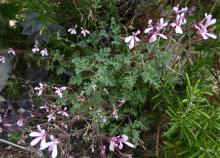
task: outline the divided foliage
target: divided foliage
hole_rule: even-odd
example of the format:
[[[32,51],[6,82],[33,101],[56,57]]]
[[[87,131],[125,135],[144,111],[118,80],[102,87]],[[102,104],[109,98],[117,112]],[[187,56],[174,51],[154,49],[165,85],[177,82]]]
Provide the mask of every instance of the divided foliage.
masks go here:
[[[72,116],[83,115],[84,120],[67,132],[82,130],[84,133],[78,137],[71,138],[73,142],[79,139],[85,144],[79,143],[78,149],[66,148],[71,153],[76,150],[78,155],[83,156],[91,154],[89,145],[100,142],[94,136],[104,135],[105,139],[101,139],[108,149],[109,143],[108,137],[123,134],[127,135],[137,149],[131,150],[124,149],[127,153],[131,153],[136,157],[148,157],[153,156],[168,157],[205,157],[220,157],[220,144],[219,140],[220,122],[220,111],[219,102],[220,88],[219,39],[201,42],[200,43],[192,36],[194,32],[188,31],[179,37],[175,35],[166,40],[159,40],[151,44],[146,42],[146,37],[141,33],[142,41],[131,51],[123,39],[138,29],[145,30],[149,19],[157,20],[160,16],[168,17],[172,11],[172,7],[178,3],[182,6],[192,6],[197,12],[189,16],[189,22],[195,22],[202,18],[205,12],[212,12],[219,22],[220,5],[218,1],[202,2],[192,2],[188,0],[179,1],[137,0],[39,0],[9,0],[0,4],[0,25],[2,29],[0,33],[0,44],[1,48],[13,47],[16,51],[16,62],[11,77],[7,76],[13,65],[0,65],[0,91],[3,90],[0,96],[0,103],[2,94],[12,106],[16,99],[24,104],[15,104],[21,108],[34,104],[34,108],[27,109],[35,110],[46,103],[68,108]],[[52,86],[57,85],[67,86],[69,90],[65,91],[62,98],[54,97],[47,91],[40,97],[33,95],[33,90],[29,87],[35,87],[40,81]],[[91,32],[89,36],[71,35],[66,31],[76,24],[78,25],[77,32],[81,32],[81,27],[86,28]],[[48,48],[49,57],[43,57],[30,51],[37,40],[40,48]],[[29,126],[46,123],[45,121],[34,119],[29,122]],[[108,157],[122,157],[123,153],[113,154],[107,149]],[[220,30],[220,23],[217,21],[216,32]],[[12,20],[17,23],[13,26],[9,25]],[[19,129],[24,133],[31,129]],[[188,26],[185,30],[190,30],[192,26]],[[85,128],[90,130],[84,132]]]

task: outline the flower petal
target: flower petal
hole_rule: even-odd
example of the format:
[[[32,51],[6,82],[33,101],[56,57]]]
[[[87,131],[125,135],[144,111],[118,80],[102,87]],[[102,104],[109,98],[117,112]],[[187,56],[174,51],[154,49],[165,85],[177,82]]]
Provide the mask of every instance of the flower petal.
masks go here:
[[[208,39],[208,35],[207,37],[206,33],[201,33],[201,34],[204,40],[205,38],[205,40]]]
[[[152,30],[154,29],[151,27],[150,28],[146,28],[144,31],[144,33],[148,33]]]
[[[217,36],[211,33],[206,33],[206,35],[214,39],[218,38],[217,37]]]
[[[114,142],[112,140],[110,143],[109,149],[110,151],[114,151]]]
[[[34,146],[43,138],[40,137],[39,137],[35,138],[35,139],[31,141],[30,145],[33,146]]]
[[[46,140],[47,139],[43,138],[40,145],[40,148],[44,148],[46,145]]]
[[[121,141],[118,147],[118,148],[120,151],[123,147],[123,143]]]
[[[177,26],[176,25],[176,23],[171,23],[170,25],[173,27]]]
[[[132,148],[134,148],[134,145],[132,143],[128,142],[124,142],[125,144]]]
[[[140,30],[139,30],[135,33],[136,35],[140,34]]]
[[[149,42],[151,43],[155,42],[157,40],[157,36],[158,35],[154,34],[150,37]]]
[[[43,150],[47,148],[53,144],[53,142],[48,142],[44,144],[42,145],[44,146],[40,146],[40,150]]]
[[[198,25],[194,25],[194,26],[197,30],[201,31],[200,27]]]
[[[67,89],[67,87],[61,87],[60,89],[63,91]]]
[[[134,48],[135,42],[134,38],[132,38],[129,44],[129,48],[131,49]]]
[[[168,39],[165,35],[161,34],[157,34],[160,36],[164,39]]]
[[[28,135],[31,137],[37,137],[42,136],[42,134],[38,132],[33,132]]]
[[[164,23],[164,18],[160,18],[160,25],[162,26]]]
[[[37,125],[37,129],[41,132],[41,128],[40,125]]]
[[[123,142],[127,142],[128,140],[128,136],[126,135],[122,135],[122,140]]]
[[[141,40],[137,37],[133,37],[135,38],[135,41],[139,42]]]
[[[176,26],[175,31],[176,33],[183,34],[182,28],[180,26]]]
[[[57,149],[57,145],[54,145],[52,152],[52,156],[51,154],[52,158],[56,158],[58,153]]]
[[[216,23],[216,19],[212,19],[209,24],[210,25],[212,25]]]
[[[128,36],[130,37],[126,37],[125,40],[126,43],[130,42],[133,37],[134,36]]]

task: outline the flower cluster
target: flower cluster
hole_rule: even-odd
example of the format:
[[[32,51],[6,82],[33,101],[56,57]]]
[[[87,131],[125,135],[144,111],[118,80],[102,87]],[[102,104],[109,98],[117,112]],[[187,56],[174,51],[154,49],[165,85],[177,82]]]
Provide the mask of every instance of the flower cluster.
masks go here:
[[[48,56],[48,50],[45,48],[41,50],[40,50],[38,41],[35,41],[35,44],[33,49],[32,47],[32,52],[35,53],[39,53],[43,56]]]
[[[115,151],[113,150],[117,149],[121,150],[123,148],[123,144],[125,144],[132,148],[134,148],[134,145],[132,143],[128,142],[128,136],[124,135],[118,135],[120,136],[112,137],[111,136],[109,150],[111,151]]]
[[[77,30],[77,25],[74,26],[69,28],[68,31],[72,36],[73,34],[76,35],[77,33],[76,28]],[[87,34],[90,34],[90,31],[85,28],[81,27],[81,32],[80,32],[85,38]]]
[[[212,15],[208,15],[206,12],[205,17],[202,21],[195,25],[195,27],[198,31],[198,35],[199,33],[203,38],[204,39],[208,39],[210,37],[214,39],[218,38],[216,37],[217,36],[213,34],[211,29],[210,31],[208,28],[208,27],[216,23],[216,19],[212,19]]]
[[[149,43],[152,43],[156,41],[158,37],[158,36],[164,39],[168,39],[166,35],[163,34],[164,30],[169,26],[167,21],[164,20],[164,18],[160,18],[159,22],[157,22],[154,26],[151,18],[148,22],[148,26],[144,31],[145,34],[147,34],[147,38]],[[218,38],[213,33],[212,34],[213,30],[207,28],[216,23],[216,19],[212,19],[212,15],[205,13],[205,17],[202,21],[197,24],[194,25],[197,30],[198,35],[202,37],[202,38],[206,40],[207,39],[210,37],[214,39]],[[180,9],[178,4],[177,6],[173,8],[173,10],[175,17],[175,21],[170,23],[171,28],[173,28],[177,34],[183,34],[184,31],[183,31],[182,27],[187,23],[186,19],[186,15],[188,12],[188,8],[186,7]],[[141,41],[140,40],[137,36],[142,32],[138,31],[134,33],[132,33],[132,36],[129,36],[124,39],[125,43],[128,43],[129,49],[133,49],[137,42]]]
[[[56,118],[57,114],[64,117],[68,118],[69,116],[68,112],[67,114],[67,109],[65,106],[62,110],[62,108],[57,106],[53,104],[49,105],[45,105],[40,107],[40,109],[43,109],[47,112],[45,113],[50,113],[47,115],[48,121],[49,122],[55,120],[56,120]]]
[[[56,90],[54,91],[61,99],[63,96],[63,92],[68,88],[66,87],[52,87]],[[34,87],[34,90],[38,91],[37,95],[40,96],[41,96],[44,90],[47,85],[42,83],[39,83],[39,87]]]
[[[149,34],[149,43],[152,43],[156,41],[157,40],[157,36],[159,36],[165,39],[167,39],[167,37],[161,33],[164,28],[165,30],[165,28],[168,24],[168,22],[164,22],[164,18],[161,18],[159,22],[158,22],[156,26],[153,26],[152,24],[152,20],[150,20],[148,21],[148,25],[149,27],[144,30],[145,35],[146,34]]]
[[[40,142],[40,150],[44,150],[44,149],[48,148],[49,152],[53,152],[52,153],[51,157],[53,158],[57,157],[58,153],[57,144],[58,146],[59,142],[53,135],[50,135],[50,140],[52,141],[46,142],[47,134],[46,130],[41,128],[40,125],[37,125],[38,132],[32,132],[28,135],[31,137],[32,137],[36,138],[32,140],[30,144],[31,146],[35,146],[36,145]]]
[[[177,7],[173,7],[174,14],[176,14],[176,19],[174,23],[173,21],[170,25],[174,28],[175,28],[175,32],[179,34],[183,34],[182,25],[186,24],[186,20],[185,16],[188,10],[188,9],[187,7],[179,9],[179,5],[175,6]]]

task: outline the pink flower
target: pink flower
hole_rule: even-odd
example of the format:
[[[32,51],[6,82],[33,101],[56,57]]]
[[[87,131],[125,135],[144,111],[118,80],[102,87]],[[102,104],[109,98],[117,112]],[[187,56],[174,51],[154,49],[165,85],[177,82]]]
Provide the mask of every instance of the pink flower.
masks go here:
[[[41,129],[40,125],[37,125],[37,128],[39,132],[32,132],[28,135],[31,137],[37,137],[35,139],[31,141],[30,145],[33,146],[34,146],[40,142],[41,140],[40,147],[41,148],[42,148],[46,146],[46,131],[43,129]]]
[[[149,42],[152,43],[156,41],[157,40],[157,36],[159,36],[163,38],[164,39],[168,39],[168,38],[160,32],[164,29],[165,29],[165,28],[168,24],[168,22],[164,22],[164,18],[160,18],[160,20],[155,27],[152,25],[152,20],[149,20],[148,23],[148,28],[145,29],[144,33],[148,34],[150,35]]]
[[[55,87],[56,90],[55,91],[56,95],[57,93],[59,97],[62,98],[63,92],[64,91],[68,88],[66,87],[59,87],[61,88]]]
[[[141,31],[136,31],[138,32],[132,33],[134,35],[126,37],[125,40],[126,43],[129,43],[129,49],[133,49],[136,43],[140,41],[140,39],[136,36],[141,33],[139,32]]]
[[[75,26],[68,29],[68,32],[71,34],[77,34],[76,30],[77,26],[76,24]]]
[[[39,43],[36,39],[35,44],[33,49],[32,47],[32,52],[35,53],[40,51],[39,46],[38,48]]]
[[[16,124],[20,127],[23,127],[24,123],[24,119],[21,117],[20,117]]]
[[[67,108],[66,107],[62,110],[59,110],[58,113],[59,114],[63,116],[68,117],[69,116],[67,112],[66,113]]]
[[[35,53],[40,51],[41,50],[37,47],[33,47],[35,48],[32,48],[32,52]]]
[[[48,51],[45,47],[44,49],[40,51],[40,54],[43,56],[48,56]]]
[[[0,55],[0,63],[5,63],[5,57]]]
[[[208,39],[210,37],[214,39],[215,39],[218,37],[212,33],[212,32],[208,30],[208,27],[216,23],[216,19],[212,19],[212,15],[207,15],[209,14],[205,13],[205,17],[202,21],[195,25],[194,25],[196,29],[197,29],[199,34],[204,38],[202,39]]]
[[[128,136],[124,135],[119,135],[121,136],[113,137],[111,138],[110,143],[109,150],[114,151],[115,148],[118,148],[120,151],[123,147],[123,143],[127,145],[132,148],[134,148],[134,145],[132,143],[128,142]]]
[[[39,87],[35,87],[34,90],[38,91],[38,94],[36,95],[41,96],[42,95],[44,88],[46,85],[46,84],[39,83]]]
[[[183,31],[181,27],[182,25],[186,24],[185,14],[183,13],[179,14],[177,14],[176,19],[176,21],[170,24],[174,29],[175,27],[175,32],[179,34],[183,34]]]
[[[179,4],[176,5],[178,6],[173,7],[173,9],[174,13],[178,14],[187,12],[188,11],[188,7],[183,8],[179,9]]]
[[[9,54],[11,54],[15,55],[15,52],[13,48],[9,48],[8,51]]]
[[[89,33],[91,32],[86,29],[81,27],[81,35],[82,33],[85,38],[86,34],[91,34]]]
[[[56,158],[58,154],[57,146],[59,143],[60,142],[56,139],[55,139],[53,135],[50,135],[51,142],[46,143],[44,147],[41,148],[41,150],[43,150],[49,147],[48,151],[49,149],[50,153],[51,151],[52,153],[51,157],[54,158]]]
[[[46,117],[48,118],[48,122],[49,122],[56,119],[54,115],[52,114],[50,114]]]

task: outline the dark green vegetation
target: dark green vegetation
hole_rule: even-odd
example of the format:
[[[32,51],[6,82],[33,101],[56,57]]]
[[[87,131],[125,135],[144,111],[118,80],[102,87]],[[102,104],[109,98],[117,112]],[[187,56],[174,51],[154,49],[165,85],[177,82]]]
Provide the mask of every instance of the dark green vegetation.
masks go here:
[[[131,153],[135,158],[160,157],[171,158],[175,157],[186,158],[220,158],[220,42],[219,38],[220,25],[220,4],[219,0],[201,1],[180,0],[182,1],[168,0],[4,0],[0,0],[0,45],[2,49],[0,55],[6,55],[8,48],[15,48],[16,57],[7,55],[7,63],[0,65],[0,113],[2,117],[5,113],[11,125],[17,121],[10,121],[21,115],[19,109],[24,109],[34,114],[37,117],[31,117],[27,114],[22,114],[25,120],[24,128],[13,128],[9,130],[0,123],[3,130],[0,137],[14,143],[21,139],[25,140],[24,146],[29,146],[30,141],[27,137],[31,129],[35,129],[38,123],[52,128],[54,124],[47,125],[47,115],[39,111],[39,107],[46,104],[54,104],[58,106],[67,107],[72,118],[67,120],[58,119],[55,124],[65,121],[72,125],[66,132],[70,134],[69,139],[60,144],[62,151],[59,156],[63,158],[66,153],[76,157],[88,156],[92,157],[128,157]],[[124,37],[130,36],[138,28],[142,33],[147,26],[149,18],[156,22],[161,16],[168,20],[172,19],[172,8],[178,4],[182,6],[187,6],[194,11],[187,18],[188,25],[183,27],[184,33],[180,36],[170,30],[166,31],[169,40],[158,40],[152,44],[148,43],[145,34],[141,33],[140,37],[141,41],[134,49],[130,50],[124,41]],[[211,39],[205,40],[198,39],[195,34],[196,30],[193,25],[201,20],[206,12],[211,14],[217,19],[216,28],[214,32],[218,37],[216,40]],[[129,137],[129,141],[136,145],[135,149],[127,147],[120,151],[114,153],[108,150],[109,146],[109,136],[125,134]],[[25,153],[15,148],[5,153],[6,144],[0,144],[0,151],[7,157],[31,157]],[[41,48],[48,48],[49,57],[44,57],[31,51],[37,39]],[[39,82],[46,83],[51,87],[40,96],[37,96],[33,88],[37,86]],[[53,95],[52,86],[67,86],[69,91],[65,91],[62,98]],[[77,35],[68,34],[67,30],[77,24]],[[81,27],[90,30],[90,35],[84,37],[80,35]],[[101,156],[99,148],[105,144],[107,152]],[[95,152],[91,153],[91,143],[95,146]],[[82,119],[77,122],[75,117],[79,115]],[[101,121],[105,115],[107,121]],[[8,25],[15,21],[16,25]]]

